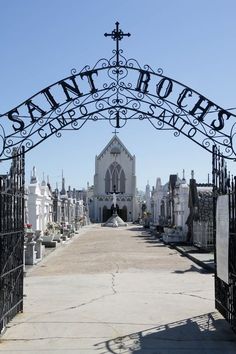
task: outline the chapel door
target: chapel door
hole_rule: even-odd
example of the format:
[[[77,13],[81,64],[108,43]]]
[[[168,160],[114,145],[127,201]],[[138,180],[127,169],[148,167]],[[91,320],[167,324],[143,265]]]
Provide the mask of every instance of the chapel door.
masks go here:
[[[119,214],[118,214],[122,219],[122,220],[126,222],[127,220],[127,207],[125,206],[123,206],[123,208],[119,210]]]
[[[103,208],[103,220],[101,221],[106,222],[108,220],[111,215],[111,210],[109,209],[105,206]]]

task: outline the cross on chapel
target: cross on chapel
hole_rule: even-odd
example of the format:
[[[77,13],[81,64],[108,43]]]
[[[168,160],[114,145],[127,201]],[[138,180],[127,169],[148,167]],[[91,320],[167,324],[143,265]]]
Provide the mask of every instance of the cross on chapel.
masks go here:
[[[119,133],[115,128],[115,131],[111,133],[115,134],[115,136]]]

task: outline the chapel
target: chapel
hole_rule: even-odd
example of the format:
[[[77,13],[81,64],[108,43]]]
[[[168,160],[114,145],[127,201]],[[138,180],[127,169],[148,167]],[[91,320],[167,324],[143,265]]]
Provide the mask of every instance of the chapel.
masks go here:
[[[113,213],[114,205],[114,192],[116,195],[116,206],[117,214],[126,222],[136,221],[138,212],[136,185],[135,164],[135,156],[131,154],[123,143],[118,137],[116,133],[98,156],[95,157],[95,167],[93,199],[91,214],[91,218],[95,222],[106,222]]]

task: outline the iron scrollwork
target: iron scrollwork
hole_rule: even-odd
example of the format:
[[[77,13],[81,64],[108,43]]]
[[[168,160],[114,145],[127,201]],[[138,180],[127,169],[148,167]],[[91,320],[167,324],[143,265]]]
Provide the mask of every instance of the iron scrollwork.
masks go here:
[[[116,42],[116,46],[110,59],[102,58],[92,67],[87,65],[79,72],[72,68],[71,75],[45,88],[16,107],[0,116],[0,160],[11,159],[13,149],[24,147],[26,152],[30,150],[52,135],[60,137],[63,130],[80,130],[87,121],[107,120],[114,128],[121,128],[130,120],[148,120],[156,130],[174,130],[174,136],[184,135],[208,151],[212,153],[212,146],[216,145],[220,146],[224,157],[230,159],[236,159],[234,143],[235,129],[235,115],[214,103],[194,90],[173,79],[163,75],[162,68],[155,71],[148,65],[141,66],[136,59],[126,59],[118,44],[125,36],[129,38],[130,34],[122,32],[117,21],[116,28],[109,34],[105,32],[105,37],[110,37]]]

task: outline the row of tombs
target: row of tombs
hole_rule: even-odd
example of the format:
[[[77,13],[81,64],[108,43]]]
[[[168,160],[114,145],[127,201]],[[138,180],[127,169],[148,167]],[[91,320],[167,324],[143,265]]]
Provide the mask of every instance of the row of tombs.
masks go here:
[[[55,249],[56,247],[60,246],[68,240],[72,239],[78,231],[73,229],[71,225],[67,225],[66,227],[62,227],[58,224],[54,223],[48,223],[47,231],[43,233],[39,230],[33,231],[32,229],[32,225],[28,224],[26,225],[24,235],[24,265],[34,265],[41,261],[47,252],[47,250]]]
[[[142,222],[146,228],[148,228],[162,238],[165,243],[184,243],[189,245],[193,245],[203,250],[210,251],[214,249],[213,224],[213,185],[210,183],[197,183],[192,172],[192,177],[187,184],[185,178],[179,179],[177,175],[171,175],[168,183],[163,186],[158,182],[156,188],[151,191],[146,191],[146,204],[142,214]]]

